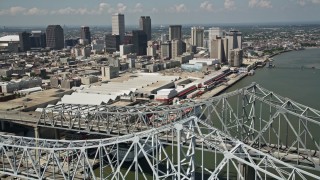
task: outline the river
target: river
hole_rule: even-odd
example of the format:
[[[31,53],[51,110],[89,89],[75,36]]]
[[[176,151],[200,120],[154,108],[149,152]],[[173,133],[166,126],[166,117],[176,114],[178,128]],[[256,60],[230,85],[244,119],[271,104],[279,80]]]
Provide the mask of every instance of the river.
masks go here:
[[[307,49],[302,51],[294,51],[285,53],[274,57],[274,62],[275,68],[267,68],[257,69],[255,75],[251,76],[248,76],[225,91],[228,92],[250,85],[253,81],[268,89],[280,95],[288,98],[316,109],[320,109],[320,95],[319,97],[320,89],[320,49]],[[213,161],[215,158],[211,153],[205,153],[205,164],[208,169],[214,169]],[[177,152],[176,147],[169,146],[165,147],[168,152]],[[145,171],[147,178],[152,178],[152,172],[148,168],[143,170]],[[147,162],[142,158],[138,163],[143,167],[148,167]],[[134,170],[129,171],[128,178],[134,178]],[[235,170],[232,168],[230,177],[236,178],[234,174]],[[200,161],[201,157],[199,151],[195,161]],[[107,175],[111,170],[106,168],[104,174]],[[123,173],[127,171],[127,168],[120,169]],[[195,171],[200,174],[200,168]],[[222,155],[216,157],[221,160]],[[98,168],[96,171],[97,175],[99,174]],[[124,167],[129,167],[130,163]],[[206,174],[207,177],[210,174]]]
[[[287,97],[295,101],[310,107],[320,110],[320,49],[314,48],[316,49],[308,49],[300,51],[294,51],[285,53],[274,57],[274,68],[269,68],[266,66],[261,69],[257,69],[255,75],[251,76],[248,76],[228,89],[226,92],[230,92],[237,89],[250,85],[252,82],[256,82],[263,87],[276,93],[282,96]]]

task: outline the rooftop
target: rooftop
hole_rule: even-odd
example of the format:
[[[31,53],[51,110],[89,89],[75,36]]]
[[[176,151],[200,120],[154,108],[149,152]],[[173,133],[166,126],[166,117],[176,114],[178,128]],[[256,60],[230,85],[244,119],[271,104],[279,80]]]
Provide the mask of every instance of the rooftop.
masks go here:
[[[19,35],[9,35],[1,37],[0,38],[0,42],[10,42],[14,41],[18,42],[19,40]]]

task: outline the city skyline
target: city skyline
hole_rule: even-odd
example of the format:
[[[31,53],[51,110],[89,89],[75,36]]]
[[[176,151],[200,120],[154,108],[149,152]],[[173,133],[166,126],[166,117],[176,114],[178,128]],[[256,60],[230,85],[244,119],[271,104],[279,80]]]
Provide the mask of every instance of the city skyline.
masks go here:
[[[224,0],[218,1],[208,0],[184,1],[180,0],[168,2],[161,2],[153,0],[145,0],[133,1],[125,0],[116,2],[110,1],[93,0],[89,2],[85,0],[72,0],[56,3],[52,3],[48,0],[28,0],[28,2],[24,2],[17,0],[2,0],[0,3],[0,21],[3,26],[37,26],[51,24],[86,25],[90,26],[93,25],[110,26],[112,13],[123,13],[125,16],[126,25],[139,25],[139,16],[150,16],[154,25],[169,24],[204,24],[253,23],[257,23],[304,22],[320,22],[317,18],[320,14],[318,10],[320,6],[320,0],[290,0],[286,1],[266,0],[247,0],[243,1],[235,0]]]

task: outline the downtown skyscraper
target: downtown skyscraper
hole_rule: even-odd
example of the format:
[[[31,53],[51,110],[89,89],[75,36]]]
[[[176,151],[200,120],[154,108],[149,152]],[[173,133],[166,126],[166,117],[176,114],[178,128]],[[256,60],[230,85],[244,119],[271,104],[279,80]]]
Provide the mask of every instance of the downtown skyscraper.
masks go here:
[[[87,44],[91,44],[91,37],[90,28],[87,26],[82,26],[80,31],[80,35],[81,39],[85,40],[89,43]]]
[[[191,30],[191,44],[194,46],[199,47],[203,47],[204,41],[204,28],[202,27],[192,27]]]
[[[170,25],[169,28],[169,39],[170,41],[176,39],[180,39],[178,40],[182,39],[182,30],[181,32],[182,26],[180,25]]]
[[[59,25],[49,25],[46,30],[46,41],[47,47],[49,47],[56,50],[59,50],[64,48],[64,32],[61,26]]]
[[[151,41],[152,36],[151,38],[151,18],[148,16],[141,16],[139,20],[140,31],[141,30],[142,30],[146,33],[147,37],[148,42],[150,39]]]
[[[112,15],[112,35],[119,35],[120,37],[120,41],[122,45],[123,41],[125,33],[125,23],[124,14],[117,13]]]

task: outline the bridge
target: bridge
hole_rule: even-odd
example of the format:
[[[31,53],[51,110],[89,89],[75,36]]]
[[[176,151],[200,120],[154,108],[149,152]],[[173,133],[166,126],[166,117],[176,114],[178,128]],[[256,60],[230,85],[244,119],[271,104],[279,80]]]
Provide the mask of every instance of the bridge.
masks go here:
[[[0,135],[0,173],[16,177],[32,179],[163,179],[171,178],[180,179],[319,179],[320,150],[319,145],[320,137],[317,132],[320,125],[320,111],[303,105],[263,88],[256,84],[252,84],[248,87],[198,102],[190,102],[179,105],[147,107],[140,106],[128,107],[78,105],[66,104],[58,105],[44,109],[36,125],[37,129],[42,127],[95,134],[109,135],[104,139],[71,141],[65,140],[54,140]],[[12,116],[6,115],[7,121]]]

